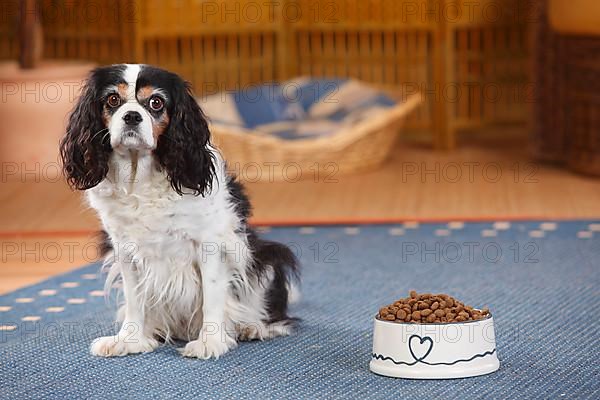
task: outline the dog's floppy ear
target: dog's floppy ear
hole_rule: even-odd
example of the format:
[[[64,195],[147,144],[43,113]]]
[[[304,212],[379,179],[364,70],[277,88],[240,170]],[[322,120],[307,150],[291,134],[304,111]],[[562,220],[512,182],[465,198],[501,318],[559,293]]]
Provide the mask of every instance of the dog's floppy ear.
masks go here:
[[[108,164],[109,156],[112,150],[110,143],[110,138],[102,116],[103,105],[101,95],[98,90],[95,80],[96,71],[94,71],[84,86],[77,103],[69,118],[65,135],[62,139],[60,145],[60,152],[64,173],[70,186],[75,189],[83,190],[91,188],[100,183],[106,176],[109,168]]]
[[[169,110],[170,122],[166,131],[158,137],[157,146],[155,153],[157,159],[162,168],[166,171],[172,187],[179,194],[189,193],[188,189],[195,195],[205,195],[210,192],[215,175],[214,156],[208,147],[210,143],[210,134],[205,116],[193,96],[189,85],[176,76],[172,95],[174,97]]]

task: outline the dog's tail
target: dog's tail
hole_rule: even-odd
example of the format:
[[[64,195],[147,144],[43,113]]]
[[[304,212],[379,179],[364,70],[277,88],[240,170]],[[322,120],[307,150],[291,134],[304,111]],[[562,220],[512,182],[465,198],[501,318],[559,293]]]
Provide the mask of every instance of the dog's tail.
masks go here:
[[[288,320],[287,311],[287,304],[299,301],[300,267],[297,257],[289,247],[280,243],[260,239],[253,232],[250,238],[251,246],[253,250],[255,268],[266,272],[272,269],[272,278],[266,293],[266,298],[268,305],[268,310],[271,321]]]

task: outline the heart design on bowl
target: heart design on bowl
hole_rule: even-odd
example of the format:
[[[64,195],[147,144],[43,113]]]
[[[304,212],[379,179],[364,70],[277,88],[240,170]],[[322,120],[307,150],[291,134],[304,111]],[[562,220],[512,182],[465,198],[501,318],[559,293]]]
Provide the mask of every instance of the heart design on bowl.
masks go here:
[[[412,335],[409,339],[408,344],[409,350],[412,356],[417,363],[423,361],[431,352],[433,348],[433,341],[431,337],[421,337],[417,335]]]

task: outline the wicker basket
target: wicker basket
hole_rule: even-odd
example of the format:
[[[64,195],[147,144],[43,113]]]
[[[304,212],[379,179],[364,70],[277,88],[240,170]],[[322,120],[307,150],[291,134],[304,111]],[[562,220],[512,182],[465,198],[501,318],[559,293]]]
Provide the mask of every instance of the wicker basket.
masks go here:
[[[215,144],[219,147],[228,161],[229,167],[243,179],[253,181],[296,181],[301,179],[316,178],[328,179],[326,175],[354,172],[378,167],[390,154],[398,137],[399,129],[409,113],[416,108],[421,101],[421,96],[416,94],[376,117],[363,121],[348,129],[326,137],[290,141],[271,136],[226,130],[216,125],[211,127]]]
[[[560,34],[552,30],[548,22],[548,0],[538,0],[539,21],[534,32],[534,76],[536,76],[536,100],[534,109],[533,128],[534,156],[540,160],[567,164],[573,170],[585,174],[600,175],[600,95],[600,36],[577,36]]]
[[[600,176],[600,36],[595,37],[577,38],[569,38],[569,56],[571,61],[568,66],[568,70],[566,80],[568,84],[566,94],[568,105],[566,112],[564,129],[568,138],[567,164],[572,170],[582,173]]]
[[[560,83],[560,76],[564,76],[564,63],[560,61],[564,59],[563,51],[564,47],[561,38],[554,32],[550,28],[547,17],[548,5],[546,0],[537,0],[538,5],[535,16],[538,21],[533,32],[533,39],[532,76],[536,76],[534,89],[535,99],[533,110],[532,126],[533,152],[535,158],[542,161],[553,162],[559,162],[564,161],[566,144],[567,140],[564,129],[564,109],[565,105],[564,82]]]

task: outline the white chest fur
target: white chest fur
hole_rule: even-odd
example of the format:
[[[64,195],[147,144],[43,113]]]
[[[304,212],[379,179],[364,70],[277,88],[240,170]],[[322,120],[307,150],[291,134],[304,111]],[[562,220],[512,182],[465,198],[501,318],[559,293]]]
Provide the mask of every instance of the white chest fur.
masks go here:
[[[198,323],[191,323],[192,319],[201,318],[202,290],[200,271],[204,250],[214,251],[216,247],[238,241],[236,230],[240,222],[229,202],[224,173],[219,175],[219,182],[207,196],[180,195],[173,191],[165,174],[153,167],[151,160],[139,159],[134,174],[119,174],[112,172],[132,169],[126,163],[132,161],[116,158],[112,159],[111,172],[101,184],[87,192],[89,203],[98,212],[105,230],[110,235],[114,251],[113,277],[117,278],[121,268],[133,268],[138,282],[136,292],[153,329],[169,336],[187,337],[197,335]],[[241,270],[246,266],[239,265]]]

